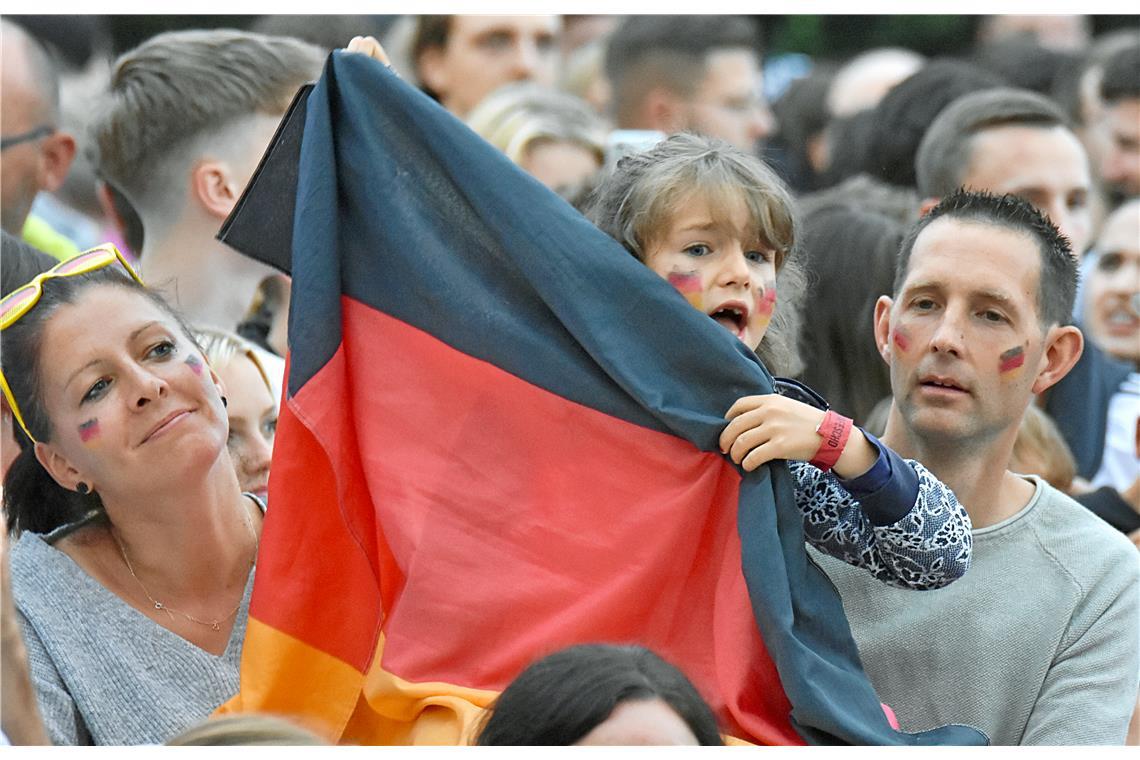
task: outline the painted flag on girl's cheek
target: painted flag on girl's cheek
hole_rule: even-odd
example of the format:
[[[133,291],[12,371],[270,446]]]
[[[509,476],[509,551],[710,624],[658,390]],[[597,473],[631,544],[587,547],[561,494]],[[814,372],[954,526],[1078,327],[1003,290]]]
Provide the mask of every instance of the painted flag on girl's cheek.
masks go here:
[[[239,694],[225,709],[302,714],[340,741],[355,743],[453,743],[467,739],[483,708],[532,660],[583,641],[641,643],[681,667],[712,705],[727,734],[762,743],[979,741],[975,732],[958,729],[915,737],[892,731],[863,673],[834,587],[807,559],[789,472],[780,464],[745,476],[716,450],[724,412],[741,394],[771,392],[771,378],[752,353],[606,236],[434,103],[370,58],[337,52],[308,100],[292,237],[291,356],[272,469],[272,504],[262,538]]]

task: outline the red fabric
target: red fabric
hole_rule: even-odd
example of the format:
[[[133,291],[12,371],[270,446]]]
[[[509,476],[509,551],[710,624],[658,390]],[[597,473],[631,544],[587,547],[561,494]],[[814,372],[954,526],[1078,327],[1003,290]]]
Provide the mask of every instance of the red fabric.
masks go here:
[[[258,585],[253,613],[263,621],[352,663],[364,662],[364,648],[353,644],[375,623],[378,586],[386,613],[383,669],[410,682],[438,681],[479,689],[500,690],[532,660],[569,644],[600,641],[641,643],[679,666],[709,701],[728,733],[762,743],[803,744],[789,722],[790,705],[755,625],[743,577],[736,521],[739,474],[718,454],[697,455],[686,441],[614,418],[531,385],[497,367],[454,350],[427,334],[345,297],[343,342],[337,355],[288,402],[281,424],[292,426],[305,419],[316,437],[289,433],[294,450],[275,453],[267,543],[276,570],[296,559],[295,575],[311,574],[295,586],[281,581],[291,573],[274,572],[275,583]],[[338,611],[314,622],[305,595],[319,594]],[[344,524],[305,516],[339,505]]]
[[[830,471],[841,456],[849,437],[853,422],[850,418],[845,417],[829,409],[815,431],[821,436],[819,447],[809,463],[823,471]]]

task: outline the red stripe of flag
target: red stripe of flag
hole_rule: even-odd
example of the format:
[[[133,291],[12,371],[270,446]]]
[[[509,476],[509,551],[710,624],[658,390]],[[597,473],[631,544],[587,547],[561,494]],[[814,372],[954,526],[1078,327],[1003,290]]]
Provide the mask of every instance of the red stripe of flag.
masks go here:
[[[351,517],[365,493],[375,508],[381,533],[371,537],[385,581],[384,669],[408,681],[440,681],[478,689],[500,690],[532,660],[568,644],[594,641],[639,642],[679,665],[709,700],[730,733],[767,743],[803,743],[788,721],[789,703],[756,628],[743,578],[734,507],[740,482],[738,472],[717,454],[697,455],[689,442],[620,420],[532,385],[491,364],[473,358],[400,321],[344,297],[344,340],[341,352],[291,399],[298,417],[308,418],[341,478],[333,492],[351,497],[345,512]],[[349,644],[332,627],[299,622],[276,610],[305,609],[292,588],[261,587],[256,616],[326,651]],[[357,585],[370,582],[364,561],[347,556],[366,548],[341,536],[307,561],[331,579],[347,563]],[[275,517],[317,507],[296,490],[273,492]],[[345,628],[367,628],[368,614],[362,613]],[[319,450],[299,451],[301,461],[324,457]],[[329,410],[350,408],[350,423]],[[367,601],[375,591],[357,588]]]

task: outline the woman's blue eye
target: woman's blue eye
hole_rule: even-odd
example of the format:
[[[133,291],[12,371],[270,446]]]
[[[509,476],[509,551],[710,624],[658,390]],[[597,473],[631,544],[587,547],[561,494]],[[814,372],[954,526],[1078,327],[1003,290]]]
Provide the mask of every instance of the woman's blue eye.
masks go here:
[[[692,256],[699,257],[707,255],[712,251],[706,244],[695,244],[685,248],[684,252]]]
[[[165,358],[175,353],[176,347],[172,341],[164,340],[155,345],[148,351],[147,356],[153,358]]]
[[[278,422],[277,418],[265,421],[263,424],[263,435],[268,438],[274,437],[276,432]]]
[[[111,382],[105,378],[101,378],[95,382],[84,395],[82,401],[85,402],[94,400],[101,396]]]

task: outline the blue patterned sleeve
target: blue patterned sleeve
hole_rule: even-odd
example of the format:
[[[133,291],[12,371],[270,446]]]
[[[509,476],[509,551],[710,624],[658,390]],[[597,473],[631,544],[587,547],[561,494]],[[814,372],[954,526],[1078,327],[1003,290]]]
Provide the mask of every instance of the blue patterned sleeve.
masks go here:
[[[952,491],[917,461],[900,459],[918,475],[918,496],[912,507],[901,519],[886,525],[874,525],[861,505],[840,483],[836,476],[803,462],[789,461],[788,465],[796,483],[796,501],[802,512],[806,540],[821,551],[856,566],[864,568],[881,581],[897,587],[924,590],[942,587],[962,576],[968,568],[972,549],[971,525],[968,515]]]

